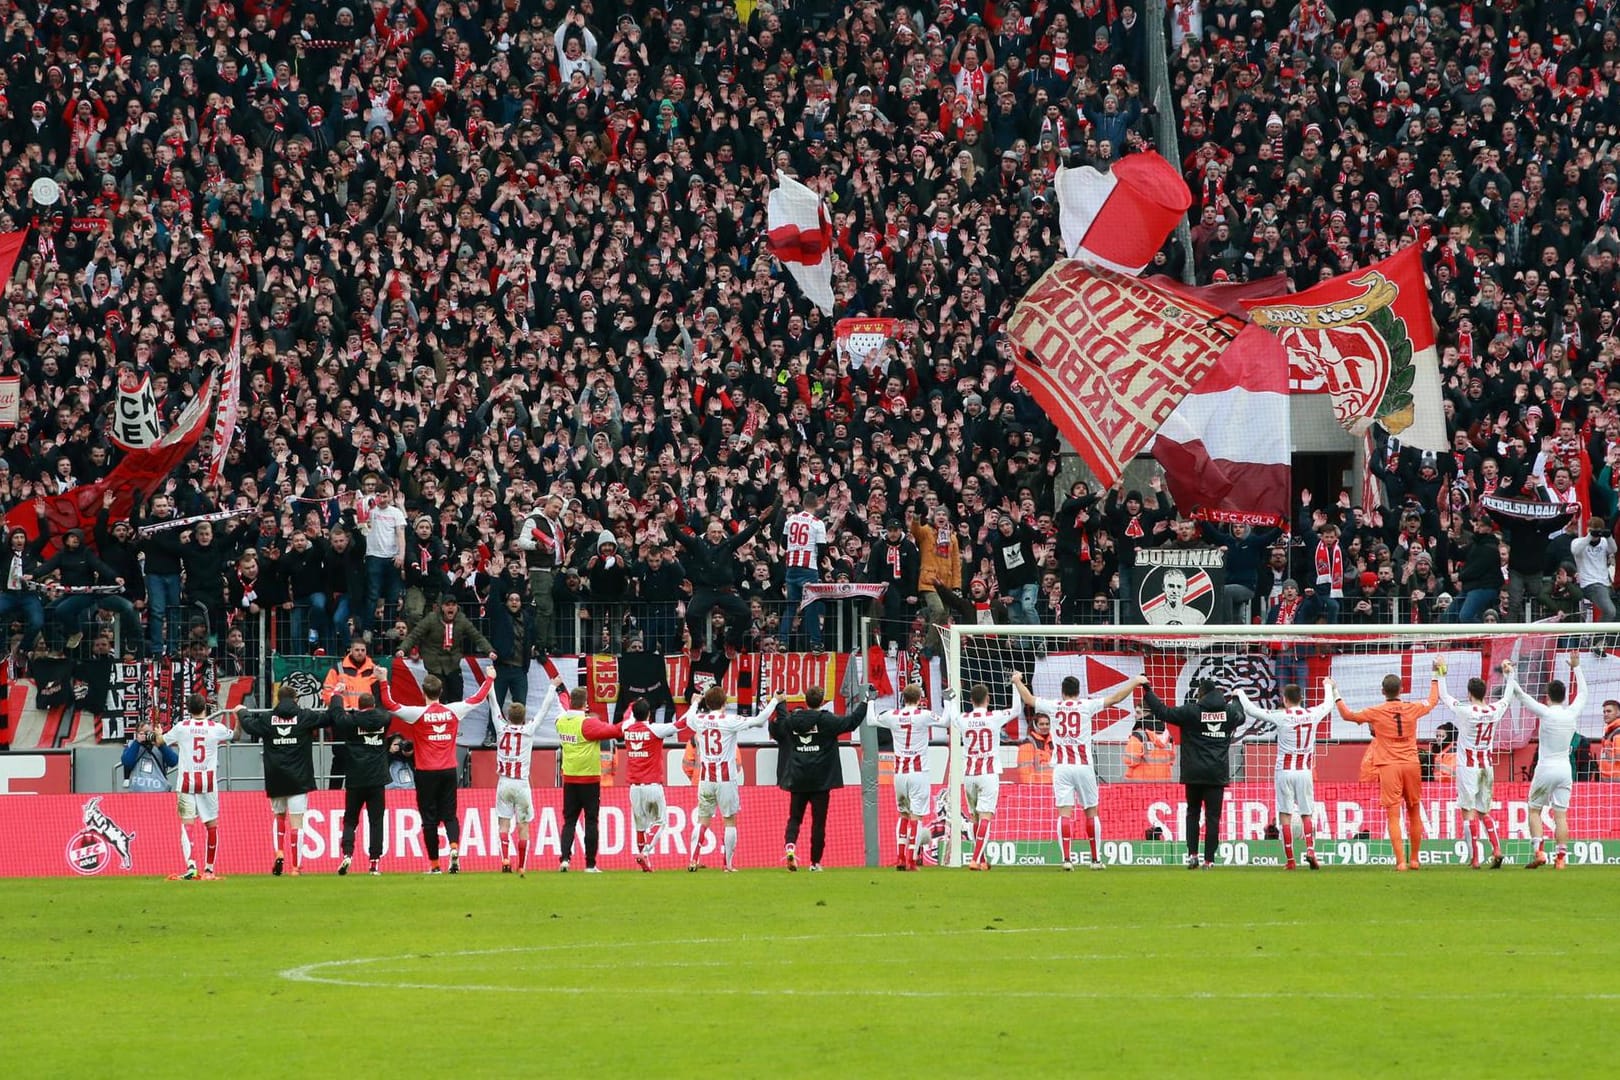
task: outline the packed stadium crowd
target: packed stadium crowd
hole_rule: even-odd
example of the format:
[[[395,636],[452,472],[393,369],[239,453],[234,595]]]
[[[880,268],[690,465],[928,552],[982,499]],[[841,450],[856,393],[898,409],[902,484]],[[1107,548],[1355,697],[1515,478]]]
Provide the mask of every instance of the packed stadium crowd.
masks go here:
[[[20,0],[0,6],[0,231],[31,230],[5,295],[0,368],[21,378],[20,414],[0,460],[0,495],[8,511],[105,476],[117,456],[106,435],[122,373],[149,372],[167,424],[225,360],[240,313],[244,416],[217,487],[193,459],[127,522],[108,519],[48,557],[17,532],[0,612],[28,634],[54,615],[63,632],[98,607],[122,621],[124,650],[173,651],[193,620],[285,611],[280,651],[345,650],[351,630],[403,641],[439,597],[449,597],[512,648],[552,651],[579,614],[595,613],[592,644],[671,648],[704,640],[718,609],[731,645],[822,645],[786,597],[795,581],[886,582],[884,638],[932,648],[928,627],[948,620],[1113,621],[1121,571],[1138,545],[1224,545],[1228,587],[1218,617],[1283,621],[1472,620],[1614,612],[1611,594],[1620,439],[1616,163],[1620,11],[1613,2],[1484,2],[1378,9],[1278,0],[1172,3],[1165,70],[1192,207],[1190,247],[1167,243],[1156,270],[1205,282],[1285,275],[1299,288],[1419,241],[1430,273],[1453,452],[1421,453],[1381,437],[1371,458],[1383,505],[1304,491],[1290,530],[1217,530],[1183,520],[1158,481],[1103,492],[1069,477],[1056,430],[1017,380],[1002,327],[1022,290],[1059,255],[1054,172],[1160,146],[1143,7],[1114,0],[1021,4],[769,2],[384,2]],[[763,204],[778,169],[824,193],[833,214],[840,313],[898,317],[903,334],[873,365],[853,371],[834,354],[831,324],[769,256]],[[826,527],[812,566],[790,567],[783,522],[808,506]],[[44,605],[20,579],[57,573],[64,584],[120,587]],[[242,517],[139,538],[138,525],[235,509]],[[54,203],[35,201],[40,177],[60,188]]]

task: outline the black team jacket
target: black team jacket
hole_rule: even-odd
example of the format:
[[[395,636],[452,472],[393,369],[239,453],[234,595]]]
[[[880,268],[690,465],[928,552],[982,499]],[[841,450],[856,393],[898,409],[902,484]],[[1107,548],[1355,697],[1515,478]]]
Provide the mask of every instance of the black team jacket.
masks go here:
[[[243,730],[263,740],[264,790],[270,798],[282,798],[305,794],[316,789],[312,755],[313,733],[330,724],[342,714],[341,704],[334,695],[332,704],[325,710],[301,709],[295,702],[278,702],[273,711],[254,710],[241,713]]]
[[[341,710],[333,722],[334,733],[345,742],[348,757],[345,785],[348,790],[386,787],[390,780],[387,741],[387,733],[391,718],[387,711],[376,708],[366,710]]]
[[[833,790],[842,787],[842,771],[838,746],[839,736],[854,731],[863,723],[868,704],[863,700],[849,714],[841,716],[824,710],[799,709],[788,712],[777,709],[768,725],[769,734],[778,744],[777,785],[788,792],[812,793]]]
[[[1228,700],[1219,690],[1185,706],[1169,707],[1149,688],[1145,688],[1143,702],[1157,720],[1177,727],[1181,732],[1180,781],[1185,784],[1226,784],[1230,782],[1230,747],[1234,734],[1244,722],[1244,712],[1237,702]]]

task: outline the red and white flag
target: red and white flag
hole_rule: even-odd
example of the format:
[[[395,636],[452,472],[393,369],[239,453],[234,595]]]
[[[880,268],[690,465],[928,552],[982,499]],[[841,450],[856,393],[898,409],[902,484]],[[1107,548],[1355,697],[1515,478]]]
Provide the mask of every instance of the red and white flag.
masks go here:
[[[1165,480],[1177,505],[1203,521],[1287,526],[1291,491],[1290,424],[1287,359],[1279,343],[1268,332],[1250,325],[1224,351],[1209,375],[1181,401],[1159,432],[1152,453],[1166,471]]]
[[[838,320],[835,327],[835,338],[839,355],[846,360],[849,368],[858,372],[870,362],[875,362],[882,349],[898,335],[899,320],[892,318],[853,317]]]
[[[1156,152],[1146,151],[1121,158],[1105,173],[1089,166],[1059,170],[1055,182],[1060,208],[1060,221],[1065,255],[1127,274],[1140,273],[1150,262],[1191,205],[1191,193],[1177,169]]]
[[[1190,390],[1203,380],[1239,328],[1230,314],[1191,295],[1171,291],[1155,283],[1107,270],[1088,267],[1077,260],[1062,260],[1041,277],[1014,310],[1009,325],[1009,338],[1018,348],[1017,376],[1104,485],[1119,479],[1125,463],[1142,450]]]
[[[1267,332],[1248,324],[1224,351],[1208,376],[1185,397],[1160,430],[1151,451],[1166,471],[1166,481],[1177,506],[1196,518],[1230,524],[1287,526],[1290,511],[1291,445],[1288,360],[1279,343]],[[1156,275],[1148,281],[1197,297],[1239,319],[1247,320],[1241,300],[1278,294],[1289,286],[1284,275],[1243,283],[1195,287]]]
[[[833,314],[834,302],[832,287],[832,227],[822,198],[814,191],[787,175],[778,173],[778,186],[769,194],[767,212],[768,242],[773,255],[786,267],[805,295],[829,316]]]
[[[220,397],[213,428],[210,463],[206,482],[207,486],[218,485],[229,447],[234,437],[240,406],[241,378],[241,333],[245,304],[238,303],[235,323],[230,350],[225,360],[220,385]]]
[[[1242,301],[1256,324],[1279,337],[1295,377],[1301,384],[1319,379],[1331,397],[1336,418],[1351,434],[1364,435],[1377,423],[1408,446],[1445,453],[1448,449],[1433,318],[1421,258],[1421,243],[1412,243],[1397,253],[1363,270],[1335,277],[1294,295]]]

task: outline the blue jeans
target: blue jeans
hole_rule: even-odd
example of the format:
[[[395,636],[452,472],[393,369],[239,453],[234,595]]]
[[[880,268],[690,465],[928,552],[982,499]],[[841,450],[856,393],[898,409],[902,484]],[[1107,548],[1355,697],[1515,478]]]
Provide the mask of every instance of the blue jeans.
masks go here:
[[[147,639],[150,652],[157,657],[170,653],[170,622],[181,603],[181,575],[162,575],[148,574],[145,579],[147,588],[148,610]]]
[[[1011,589],[1012,603],[1009,609],[1009,618],[1014,624],[1036,625],[1040,623],[1038,607],[1039,593],[1039,584],[1031,583]]]
[[[138,615],[128,599],[120,595],[92,595],[79,594],[67,596],[56,603],[53,615],[70,633],[81,630],[85,613],[94,610],[101,610],[113,613],[120,619],[121,648],[127,651],[137,651],[141,635]]]
[[[790,630],[794,618],[800,615],[799,608],[805,585],[819,582],[819,569],[812,567],[789,567],[786,571],[786,608],[779,630],[779,640],[784,650],[789,646]],[[805,639],[812,648],[818,648],[822,645],[821,622],[821,602],[817,601],[806,606],[802,613],[802,626]]]
[[[1500,596],[1500,590],[1495,588],[1469,589],[1462,594],[1460,602],[1454,601],[1442,622],[1470,623],[1481,622],[1485,613],[1495,608]]]
[[[504,715],[504,707],[514,701],[526,706],[528,694],[528,679],[529,669],[528,662],[517,665],[496,664],[494,685],[492,692],[491,708],[497,729]]]
[[[367,556],[365,560],[368,585],[368,601],[373,612],[378,604],[383,605],[383,615],[375,621],[377,628],[381,628],[382,620],[387,618],[397,604],[403,585],[402,571],[390,559]]]
[[[44,626],[44,614],[42,601],[37,593],[20,591],[0,593],[0,629],[9,623],[13,612],[17,613],[23,624],[22,648],[26,653]]]
[[[333,654],[346,651],[349,644],[349,622],[351,611],[350,597],[347,593],[339,595],[332,606],[327,628],[327,650]]]
[[[290,639],[284,652],[294,655],[301,655],[313,650],[309,635],[313,631],[318,642],[323,642],[330,637],[330,623],[328,618],[326,593],[316,592],[296,601],[292,610]]]

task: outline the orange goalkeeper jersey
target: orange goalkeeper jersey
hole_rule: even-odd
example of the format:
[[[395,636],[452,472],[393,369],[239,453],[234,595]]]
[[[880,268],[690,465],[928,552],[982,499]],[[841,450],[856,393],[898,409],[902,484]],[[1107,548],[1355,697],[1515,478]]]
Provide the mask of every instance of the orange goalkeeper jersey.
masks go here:
[[[1419,765],[1417,741],[1418,721],[1438,705],[1440,685],[1437,678],[1431,682],[1430,694],[1426,702],[1389,701],[1357,712],[1351,711],[1341,698],[1337,704],[1340,715],[1349,722],[1370,725],[1373,737],[1373,744],[1364,765],[1375,767],[1399,764]]]

